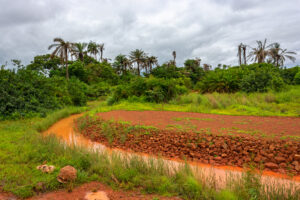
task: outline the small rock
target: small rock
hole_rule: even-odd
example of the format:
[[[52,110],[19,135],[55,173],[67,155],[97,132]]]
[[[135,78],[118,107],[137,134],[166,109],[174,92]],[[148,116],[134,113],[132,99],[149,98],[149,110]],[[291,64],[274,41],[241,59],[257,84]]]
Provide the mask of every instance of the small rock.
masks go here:
[[[299,165],[299,162],[298,161],[294,161],[293,160],[292,165],[296,165],[294,166]]]
[[[57,175],[57,180],[62,183],[65,183],[73,181],[77,178],[77,171],[74,167],[67,165],[69,166],[66,166],[60,169],[60,172],[58,176]]]
[[[55,167],[53,165],[49,165],[49,166],[45,164],[37,166],[37,169],[43,172],[44,173],[52,173],[54,171]]]
[[[271,169],[277,169],[278,167],[278,165],[274,163],[270,162],[266,163],[265,162],[265,167]]]
[[[274,145],[270,145],[269,148],[272,152],[275,148],[275,146]]]
[[[295,160],[296,160],[300,161],[300,154],[295,154],[294,156]]]
[[[283,162],[287,160],[283,157],[281,157],[277,156],[276,158],[275,156],[275,160],[279,162]]]
[[[214,159],[219,161],[223,159],[219,156],[215,157]]]
[[[287,164],[285,163],[281,163],[278,165],[282,168],[286,168],[287,166]]]

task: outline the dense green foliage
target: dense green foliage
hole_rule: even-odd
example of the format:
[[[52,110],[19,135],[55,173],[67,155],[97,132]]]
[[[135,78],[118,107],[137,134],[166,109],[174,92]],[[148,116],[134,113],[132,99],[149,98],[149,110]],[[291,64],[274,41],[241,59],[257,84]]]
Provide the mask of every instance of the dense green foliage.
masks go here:
[[[68,74],[69,80],[65,78],[66,70],[66,66],[61,63],[59,57],[47,55],[36,56],[32,62],[27,66],[23,66],[20,61],[14,59],[13,64],[18,67],[17,70],[10,70],[2,67],[0,71],[0,119],[4,119],[17,118],[38,115],[44,116],[47,110],[55,110],[70,105],[84,105],[89,100],[93,100],[103,96],[109,96],[107,103],[111,105],[123,100],[142,102],[166,103],[182,94],[186,94],[193,90],[202,93],[229,93],[242,92],[251,93],[255,92],[280,91],[287,88],[287,85],[300,84],[300,69],[298,66],[291,68],[284,68],[265,63],[257,63],[232,67],[225,66],[212,69],[205,63],[203,68],[200,64],[200,59],[190,59],[186,60],[183,67],[176,67],[174,61],[152,68],[153,63],[155,63],[155,57],[149,57],[145,65],[143,64],[144,60],[139,60],[140,70],[134,69],[125,55],[118,55],[112,65],[105,59],[101,62],[86,54],[82,54],[76,61],[68,61]],[[144,76],[140,76],[138,71],[142,72]]]

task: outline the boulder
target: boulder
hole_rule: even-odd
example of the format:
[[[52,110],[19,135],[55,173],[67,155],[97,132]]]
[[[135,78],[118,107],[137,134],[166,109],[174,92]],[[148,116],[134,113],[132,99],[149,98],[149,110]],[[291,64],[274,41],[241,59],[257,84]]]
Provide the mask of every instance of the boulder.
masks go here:
[[[77,170],[73,167],[69,165],[67,166],[66,166],[60,169],[59,175],[57,176],[57,180],[62,183],[65,183],[74,181],[77,177]]]

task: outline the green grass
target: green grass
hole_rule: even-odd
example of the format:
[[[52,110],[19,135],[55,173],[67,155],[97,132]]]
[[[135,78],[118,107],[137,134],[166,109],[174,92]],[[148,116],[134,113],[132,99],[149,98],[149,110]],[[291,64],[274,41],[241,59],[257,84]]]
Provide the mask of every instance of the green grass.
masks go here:
[[[223,114],[226,115],[243,115],[266,116],[289,116],[300,117],[300,86],[291,86],[287,90],[280,92],[275,92],[271,91],[266,93],[236,93],[232,94],[224,93],[223,94],[219,93],[206,94],[190,93],[186,95],[179,96],[168,103],[162,104],[143,102],[136,102],[122,101],[109,107],[106,102],[102,102],[98,107],[92,110],[91,114],[99,112],[105,112],[113,110],[134,110],[143,111],[147,110],[166,111],[194,112],[199,113]]]

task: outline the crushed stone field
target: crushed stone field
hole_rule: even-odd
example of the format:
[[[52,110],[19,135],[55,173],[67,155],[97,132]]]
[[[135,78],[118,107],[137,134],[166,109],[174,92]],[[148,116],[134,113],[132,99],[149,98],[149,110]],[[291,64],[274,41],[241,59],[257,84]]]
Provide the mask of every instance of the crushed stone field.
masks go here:
[[[233,116],[206,114],[162,111],[110,111],[112,112],[98,113],[96,118],[91,119],[83,118],[77,120],[77,126],[82,134],[94,141],[102,143],[109,147],[123,149],[123,150],[144,153],[174,159],[186,160],[219,166],[230,166],[247,167],[295,176],[300,175],[300,142],[298,137],[300,136],[300,118],[272,117],[238,116]]]

